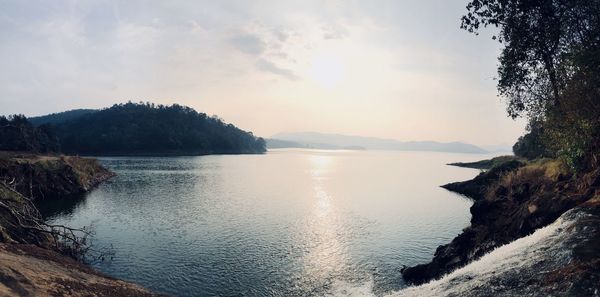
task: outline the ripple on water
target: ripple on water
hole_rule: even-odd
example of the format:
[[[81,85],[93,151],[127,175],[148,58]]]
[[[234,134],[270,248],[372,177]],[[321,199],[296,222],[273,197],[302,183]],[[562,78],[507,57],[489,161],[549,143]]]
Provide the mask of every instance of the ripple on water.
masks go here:
[[[439,188],[440,183],[471,178],[477,171],[445,166],[448,162],[460,160],[469,161],[468,156],[437,153],[280,151],[263,155],[217,156],[162,158],[101,158],[102,163],[116,172],[118,176],[88,194],[83,201],[70,210],[52,217],[52,221],[77,227],[94,223],[95,231],[93,242],[99,246],[113,245],[115,254],[114,261],[99,263],[96,267],[109,275],[134,281],[159,292],[180,296],[235,296],[244,295],[267,296],[319,296],[370,292],[380,294],[399,289],[402,285],[399,270],[402,265],[412,265],[429,260],[438,245],[447,242],[469,223],[469,202]],[[353,284],[359,286],[349,291],[342,284]]]

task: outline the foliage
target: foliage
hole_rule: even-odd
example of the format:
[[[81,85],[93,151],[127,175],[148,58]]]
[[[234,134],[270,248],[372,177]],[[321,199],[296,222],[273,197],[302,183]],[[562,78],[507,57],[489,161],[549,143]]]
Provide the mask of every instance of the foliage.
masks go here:
[[[77,109],[56,113],[54,113],[47,115],[35,117],[30,117],[29,120],[33,125],[38,126],[45,124],[50,124],[55,125],[59,123],[74,119],[90,113],[97,112],[97,110],[93,109]]]
[[[467,6],[467,13],[462,19],[462,28],[475,33],[482,27],[492,26],[500,29],[497,35],[492,36],[504,45],[499,60],[498,72],[499,76],[498,85],[499,94],[508,100],[508,114],[512,117],[526,116],[530,122],[541,125],[543,129],[536,131],[527,139],[523,138],[517,146],[538,149],[537,140],[542,139],[546,152],[551,152],[557,156],[565,157],[572,166],[577,167],[599,151],[600,109],[600,0],[471,0]],[[533,143],[537,145],[526,146]]]
[[[502,164],[512,161],[525,161],[518,157],[510,155],[511,156],[500,156],[492,158],[493,159],[482,160],[474,162],[463,162],[449,163],[448,165],[461,167],[479,169],[484,170],[488,170],[498,166],[504,165]]]
[[[562,159],[543,159],[543,158],[527,164],[513,171],[510,171],[503,175],[493,184],[487,192],[488,197],[498,194],[498,188],[509,189],[513,193],[503,193],[508,197],[518,197],[524,195],[531,195],[531,192],[542,190],[545,184],[549,188],[558,181],[570,177],[572,173],[567,165]],[[531,187],[537,188],[532,189]]]
[[[14,115],[8,117],[0,116],[0,150],[11,151],[26,151],[43,153],[56,152],[60,150],[59,142],[53,130],[50,125],[42,125],[38,127],[33,126],[24,115]]]
[[[106,109],[91,113],[86,113],[78,117],[56,124],[56,130],[60,139],[62,148],[65,153],[118,155],[153,154],[172,154],[261,153],[265,151],[265,141],[261,138],[255,137],[252,133],[241,130],[231,124],[227,124],[217,117],[210,117],[203,113],[198,113],[194,109],[176,104],[171,106],[157,105],[150,103],[128,103],[118,104]]]
[[[543,136],[543,128],[540,122],[531,122],[528,127],[529,132],[523,136],[519,137],[518,141],[513,145],[513,153],[517,156],[525,158],[530,160],[538,158],[546,157],[551,155],[551,154],[546,147],[542,138]]]

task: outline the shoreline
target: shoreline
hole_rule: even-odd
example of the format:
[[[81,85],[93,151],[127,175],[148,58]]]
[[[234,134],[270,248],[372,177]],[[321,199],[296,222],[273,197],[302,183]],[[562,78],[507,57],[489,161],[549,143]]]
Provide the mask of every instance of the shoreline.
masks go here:
[[[593,221],[600,221],[600,169],[573,176],[556,160],[542,160],[527,162],[510,160],[483,171],[471,180],[441,186],[447,189],[455,187],[456,191],[474,200],[474,204],[470,208],[472,223],[449,243],[438,247],[431,262],[403,269],[402,274],[407,283],[418,284],[428,283],[422,286],[411,286],[396,293],[407,294],[427,288],[438,287],[445,281],[444,290],[457,290],[466,286],[473,286],[474,296],[486,296],[484,288],[477,287],[472,280],[481,277],[471,267],[477,266],[480,259],[488,259],[496,249],[512,246],[549,225],[554,225],[574,208],[594,214]],[[100,296],[158,296],[138,285],[106,276],[89,266],[44,246],[27,244],[26,240],[14,236],[13,241],[0,240],[0,260],[7,264],[4,270],[0,269],[0,294],[31,295],[49,295],[59,292],[67,292],[73,296],[89,290]],[[116,175],[101,166],[96,159],[65,156],[44,156],[29,154],[19,156],[13,165],[6,167],[6,160],[0,160],[0,174],[32,172],[30,181],[25,178],[19,179],[44,191],[63,191],[63,193],[85,192]],[[549,290],[559,285],[558,294],[577,289],[588,290],[596,289],[593,282],[584,282],[586,278],[600,279],[600,274],[593,265],[575,264],[568,266],[552,262],[553,258],[539,259],[550,263],[543,274],[522,276],[531,280],[531,284],[505,281],[501,276],[511,277],[521,271],[516,266],[494,276],[494,280],[504,286],[499,293],[515,292],[516,288],[531,290],[538,288]],[[577,247],[571,247],[577,257],[600,265],[600,258],[595,253],[600,246],[600,242],[583,242],[587,233],[577,233]],[[60,181],[74,183],[77,187],[45,187],[39,182]],[[0,191],[0,198],[7,199],[5,192]],[[531,246],[529,250],[536,252],[540,247]],[[558,236],[563,236],[565,231],[559,229]],[[46,177],[33,183],[33,178]],[[466,193],[464,189],[480,189]],[[592,237],[600,234],[595,228]],[[577,226],[587,224],[576,221]],[[2,182],[0,189],[6,185]]]
[[[160,296],[136,284],[106,276],[85,263],[84,258],[87,249],[85,239],[86,233],[80,234],[82,230],[69,230],[60,226],[48,225],[37,209],[36,203],[43,201],[47,203],[61,199],[67,199],[89,191],[100,184],[115,176],[115,173],[103,167],[96,159],[73,156],[0,152],[0,243],[0,262],[4,263],[0,269],[0,296],[50,296],[67,294],[71,296]]]
[[[550,225],[540,228],[531,234],[496,248],[478,259],[440,278],[421,285],[408,287],[390,295],[396,297],[447,296],[468,296],[477,297],[500,296],[506,297],[519,296],[544,297],[549,296],[598,296],[600,279],[600,256],[596,253],[600,245],[600,199],[585,206],[577,207],[566,212]]]
[[[511,243],[555,222],[560,216],[579,205],[596,208],[598,203],[585,203],[589,201],[600,201],[600,169],[592,170],[574,175],[560,161],[547,159],[528,162],[509,160],[481,173],[471,180],[447,184],[442,187],[473,199],[474,203],[470,208],[472,223],[449,243],[439,246],[430,262],[406,268],[401,271],[404,280],[415,285],[423,284],[440,278],[483,257],[496,248]]]
[[[99,272],[88,265],[74,260],[54,251],[27,244],[14,244],[0,243],[0,262],[4,263],[0,269],[0,295],[5,296],[104,296],[128,296],[137,296],[141,297],[162,296],[151,292],[137,284],[111,277]]]

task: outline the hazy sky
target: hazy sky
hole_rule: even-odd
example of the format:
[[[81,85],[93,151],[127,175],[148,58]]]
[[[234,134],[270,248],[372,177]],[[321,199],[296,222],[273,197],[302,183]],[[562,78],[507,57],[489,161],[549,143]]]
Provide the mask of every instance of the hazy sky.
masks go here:
[[[0,1],[0,114],[22,113],[31,116],[77,108],[98,108],[129,100],[184,104],[211,115],[215,114],[240,127],[261,136],[269,136],[278,132],[315,131],[411,140],[467,141],[478,144],[513,143],[523,131],[523,123],[506,118],[504,102],[496,96],[495,84],[498,44],[485,35],[478,37],[458,29],[466,0],[310,1]]]

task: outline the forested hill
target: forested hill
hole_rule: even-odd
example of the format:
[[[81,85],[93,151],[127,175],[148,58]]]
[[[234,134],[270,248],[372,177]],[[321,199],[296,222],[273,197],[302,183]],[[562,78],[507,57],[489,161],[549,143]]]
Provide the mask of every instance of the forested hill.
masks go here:
[[[170,106],[156,105],[149,103],[130,103],[116,104],[109,108],[96,111],[81,110],[55,114],[31,119],[33,123],[39,124],[50,123],[59,139],[62,152],[74,154],[109,155],[181,155],[262,153],[266,151],[264,140],[238,128],[231,124],[227,124],[217,117],[210,117],[191,108],[175,104]]]
[[[99,110],[93,109],[76,109],[72,110],[36,117],[32,117],[28,119],[33,125],[38,126],[46,124],[56,124],[60,123],[80,117],[86,114],[97,112]]]

